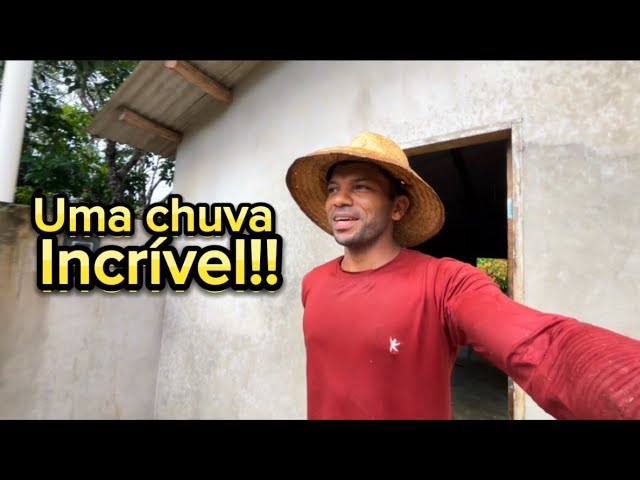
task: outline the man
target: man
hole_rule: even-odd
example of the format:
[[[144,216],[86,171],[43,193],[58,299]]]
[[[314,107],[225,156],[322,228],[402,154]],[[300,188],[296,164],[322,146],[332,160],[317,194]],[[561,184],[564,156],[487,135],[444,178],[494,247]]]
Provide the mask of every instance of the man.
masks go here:
[[[344,255],[310,271],[302,281],[303,324],[307,361],[308,419],[450,419],[450,377],[459,346],[468,345],[518,383],[543,409],[558,419],[640,419],[640,341],[561,315],[543,313],[516,303],[502,293],[489,277],[469,264],[447,258],[439,259],[408,249],[434,236],[444,224],[444,209],[436,193],[410,167],[405,153],[390,139],[367,131],[354,138],[350,146],[323,149],[297,159],[288,170],[286,179],[291,195],[305,214],[344,247]]]

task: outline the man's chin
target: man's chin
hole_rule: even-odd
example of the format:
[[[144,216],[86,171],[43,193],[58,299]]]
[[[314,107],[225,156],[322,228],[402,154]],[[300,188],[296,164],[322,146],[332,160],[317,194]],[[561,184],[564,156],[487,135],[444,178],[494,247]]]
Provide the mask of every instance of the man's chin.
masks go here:
[[[335,240],[339,245],[347,247],[353,245],[355,242],[355,238],[352,236],[337,234],[334,232],[333,236]]]

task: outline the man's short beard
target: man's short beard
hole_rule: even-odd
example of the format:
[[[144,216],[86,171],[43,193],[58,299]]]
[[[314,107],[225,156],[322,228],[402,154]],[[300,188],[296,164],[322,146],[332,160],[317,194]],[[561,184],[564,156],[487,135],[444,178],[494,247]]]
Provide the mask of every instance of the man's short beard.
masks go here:
[[[384,233],[384,229],[374,225],[368,225],[354,235],[341,240],[335,233],[333,235],[336,242],[340,245],[346,247],[361,246],[363,247],[373,243]]]

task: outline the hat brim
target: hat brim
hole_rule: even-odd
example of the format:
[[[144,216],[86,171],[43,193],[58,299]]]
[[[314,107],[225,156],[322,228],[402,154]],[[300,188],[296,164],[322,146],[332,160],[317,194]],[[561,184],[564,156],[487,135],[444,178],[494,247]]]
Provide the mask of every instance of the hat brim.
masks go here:
[[[423,179],[412,170],[390,162],[377,152],[362,148],[352,147],[335,147],[321,150],[296,159],[287,171],[286,180],[287,186],[294,200],[305,214],[324,231],[333,236],[333,232],[325,212],[325,204],[327,195],[326,186],[326,175],[331,166],[344,160],[362,161],[376,164],[404,183],[403,187],[410,200],[410,206],[402,219],[398,221],[394,229],[394,237],[399,244],[406,247],[419,245],[437,234],[443,226],[445,217],[444,208],[437,194]]]

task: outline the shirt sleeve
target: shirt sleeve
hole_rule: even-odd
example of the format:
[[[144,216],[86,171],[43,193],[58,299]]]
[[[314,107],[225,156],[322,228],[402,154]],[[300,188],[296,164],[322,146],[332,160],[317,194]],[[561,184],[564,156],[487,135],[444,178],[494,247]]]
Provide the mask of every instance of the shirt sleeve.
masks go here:
[[[306,307],[307,299],[309,291],[310,285],[312,282],[311,276],[312,272],[308,272],[308,273],[304,275],[302,280],[301,283],[301,301],[303,308]]]
[[[446,327],[451,338],[460,345],[468,345],[507,374],[548,413],[558,419],[640,419],[640,341],[563,315],[541,312],[517,303],[501,292],[488,276],[470,265],[451,260],[444,261],[438,272],[443,286],[442,295]]]

